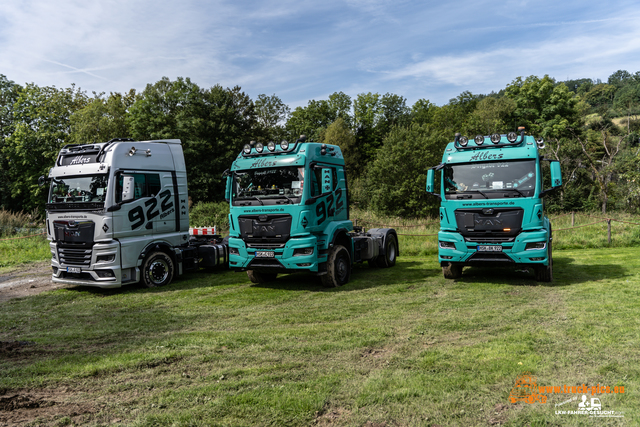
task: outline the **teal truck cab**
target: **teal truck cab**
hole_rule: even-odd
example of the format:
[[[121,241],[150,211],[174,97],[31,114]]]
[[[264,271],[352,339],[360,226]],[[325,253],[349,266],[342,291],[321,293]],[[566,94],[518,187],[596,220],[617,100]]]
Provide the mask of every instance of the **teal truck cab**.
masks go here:
[[[561,186],[562,182],[559,162],[544,159],[538,150],[544,148],[544,140],[525,135],[525,128],[519,128],[519,133],[511,132],[506,135],[477,136],[472,140],[457,133],[454,142],[447,144],[441,164],[428,170],[426,188],[427,192],[441,199],[440,205],[439,260],[445,278],[455,279],[460,277],[464,266],[510,266],[533,269],[537,281],[552,282],[552,229],[549,219],[544,214],[543,195]],[[544,190],[540,164],[544,161],[550,161],[551,188]],[[439,174],[440,187],[439,192],[435,191],[435,172]]]
[[[338,146],[308,142],[302,137],[294,143],[247,144],[224,175],[226,179],[226,198],[230,203],[229,267],[241,271],[247,271],[250,281],[257,283],[274,280],[279,273],[309,272],[319,276],[324,286],[341,286],[349,280],[353,263],[367,261],[373,266],[388,267],[394,266],[399,252],[397,235],[394,229],[371,229],[366,232],[360,227],[354,227],[349,217],[349,204],[343,154]]]

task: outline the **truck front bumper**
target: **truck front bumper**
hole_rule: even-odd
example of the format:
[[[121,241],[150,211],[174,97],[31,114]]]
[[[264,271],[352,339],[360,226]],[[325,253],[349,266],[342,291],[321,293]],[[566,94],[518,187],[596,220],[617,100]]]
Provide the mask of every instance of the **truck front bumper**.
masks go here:
[[[551,242],[546,229],[530,231],[523,231],[510,242],[483,242],[476,240],[468,241],[460,234],[456,232],[442,231],[438,232],[439,248],[439,261],[443,267],[451,263],[468,266],[477,266],[499,264],[512,264],[528,266],[549,265],[548,246]],[[480,248],[485,249],[492,247],[500,250],[481,251]]]
[[[134,283],[140,279],[140,272],[138,268],[121,270],[120,245],[116,240],[108,243],[95,243],[91,249],[86,251],[87,262],[82,265],[76,264],[69,264],[59,252],[56,242],[50,242],[50,248],[52,256],[51,264],[52,268],[52,282],[60,283],[105,288],[116,288],[121,287],[123,283]]]
[[[326,260],[326,254],[320,255],[317,246],[317,239],[314,235],[298,238],[292,238],[279,248],[274,245],[246,244],[242,239],[230,237],[229,242],[229,267],[238,270],[252,270],[270,272],[295,272],[304,271],[318,273],[320,267]],[[273,256],[256,256],[269,254],[273,252]]]

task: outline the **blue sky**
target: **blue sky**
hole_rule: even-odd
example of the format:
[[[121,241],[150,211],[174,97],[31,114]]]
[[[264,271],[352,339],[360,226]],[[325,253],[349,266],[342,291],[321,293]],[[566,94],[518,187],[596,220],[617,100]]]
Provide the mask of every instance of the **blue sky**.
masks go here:
[[[311,99],[326,99],[332,92],[343,91],[353,98],[363,92],[394,93],[405,97],[409,106],[423,97],[440,106],[467,90],[479,95],[502,89],[519,76],[548,75],[559,80],[586,78],[606,80],[615,70],[640,71],[640,7],[636,1],[613,0],[608,2],[527,0],[459,0],[441,1],[367,0],[280,1],[172,0],[4,0],[0,12],[0,73],[19,84],[32,83],[42,86],[69,87],[72,83],[88,92],[125,92],[132,88],[139,90],[163,77],[189,77],[201,87],[239,85],[254,100],[258,94],[277,95],[290,107],[303,106]]]

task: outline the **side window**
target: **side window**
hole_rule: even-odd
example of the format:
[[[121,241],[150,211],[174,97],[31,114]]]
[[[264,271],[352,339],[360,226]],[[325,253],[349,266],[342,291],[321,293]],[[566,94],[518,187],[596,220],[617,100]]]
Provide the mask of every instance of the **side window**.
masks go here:
[[[312,197],[322,195],[322,166],[315,166],[313,169],[312,179],[311,194]],[[332,191],[336,189],[338,180],[337,181],[337,176],[336,169],[332,166],[333,186]]]
[[[161,191],[160,174],[149,174],[139,173],[131,174],[120,172],[116,176],[116,192],[115,197],[116,203],[120,203],[122,201],[123,181],[124,175],[133,176],[134,180],[133,185],[133,200],[137,200],[146,197],[154,197]]]

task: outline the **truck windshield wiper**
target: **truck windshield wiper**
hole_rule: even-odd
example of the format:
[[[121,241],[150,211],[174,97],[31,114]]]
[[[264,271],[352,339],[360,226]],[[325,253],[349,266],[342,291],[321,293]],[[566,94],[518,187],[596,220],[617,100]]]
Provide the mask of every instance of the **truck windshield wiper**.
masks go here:
[[[295,201],[293,199],[286,195],[277,195],[277,198],[286,198],[289,202],[291,204],[295,204]],[[278,201],[277,203],[279,203]]]
[[[456,193],[467,193],[472,192],[481,194],[484,198],[488,199],[489,197],[483,192],[479,190],[466,190],[464,191],[459,191]]]
[[[520,195],[523,197],[527,197],[524,193],[516,188],[507,188],[509,189],[504,189],[504,191],[515,191]],[[507,197],[509,196],[504,195]]]
[[[264,206],[264,205],[263,201],[259,198],[255,196],[246,195],[248,196],[243,196],[240,198],[236,198],[236,201],[239,201],[243,199],[254,199],[260,202],[260,204]]]

